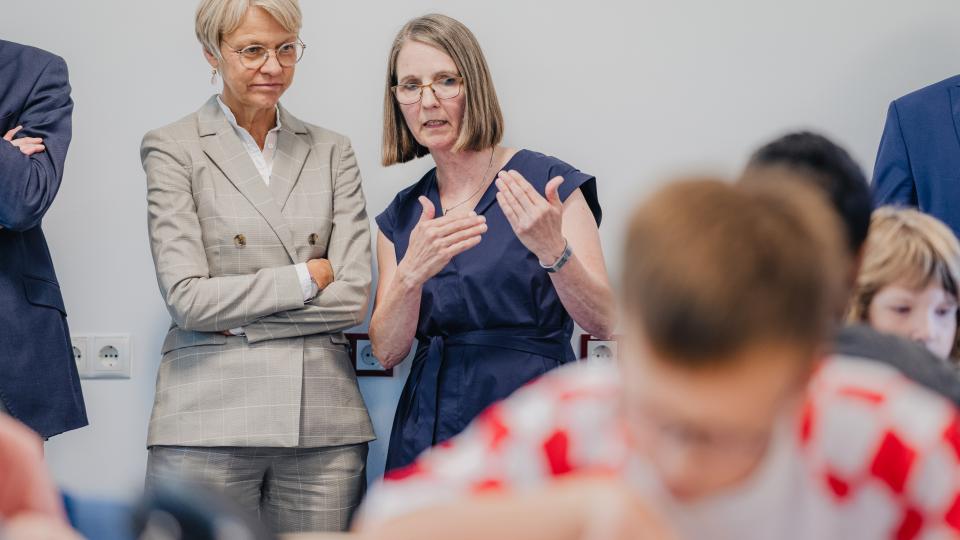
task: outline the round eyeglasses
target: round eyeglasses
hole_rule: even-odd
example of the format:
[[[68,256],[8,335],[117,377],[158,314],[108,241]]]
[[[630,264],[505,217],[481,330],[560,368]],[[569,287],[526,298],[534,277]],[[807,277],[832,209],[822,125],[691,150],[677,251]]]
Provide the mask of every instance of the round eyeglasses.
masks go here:
[[[437,99],[451,99],[456,97],[460,94],[463,84],[463,76],[450,76],[442,77],[431,82],[422,84],[411,82],[404,83],[396,85],[391,88],[399,104],[407,105],[414,104],[420,101],[423,93],[423,89],[429,87]]]
[[[302,57],[306,46],[301,40],[297,39],[297,41],[284,44],[274,49],[268,48],[262,45],[256,44],[249,45],[240,49],[236,49],[229,45],[230,51],[238,55],[241,65],[248,69],[259,69],[266,63],[270,55],[273,54],[279,64],[283,67],[293,67]]]

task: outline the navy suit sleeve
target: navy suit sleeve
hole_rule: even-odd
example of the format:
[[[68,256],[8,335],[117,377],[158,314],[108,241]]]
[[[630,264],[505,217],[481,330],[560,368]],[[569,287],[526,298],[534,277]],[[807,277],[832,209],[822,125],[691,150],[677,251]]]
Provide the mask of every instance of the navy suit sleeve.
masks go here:
[[[917,193],[910,165],[909,156],[903,136],[896,102],[892,102],[888,110],[886,122],[875,164],[873,182],[874,199],[877,205],[893,205],[918,206]]]
[[[6,141],[0,140],[0,226],[22,232],[39,225],[44,215],[51,205],[60,186],[64,164],[72,132],[71,115],[73,107],[66,63],[60,58],[55,56],[42,70],[16,123],[23,126],[17,137],[42,137],[45,150],[28,157],[22,154],[19,149]]]

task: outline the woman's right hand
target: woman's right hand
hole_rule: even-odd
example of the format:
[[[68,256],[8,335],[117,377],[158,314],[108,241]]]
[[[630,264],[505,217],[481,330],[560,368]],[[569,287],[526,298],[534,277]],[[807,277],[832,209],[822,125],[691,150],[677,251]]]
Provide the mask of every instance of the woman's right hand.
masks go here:
[[[432,201],[422,196],[418,199],[424,209],[418,223],[411,232],[409,244],[405,256],[397,266],[398,276],[412,286],[420,286],[443,269],[453,257],[479,244],[483,233],[487,231],[486,218],[473,213],[463,216],[443,216],[435,218],[436,211]]]

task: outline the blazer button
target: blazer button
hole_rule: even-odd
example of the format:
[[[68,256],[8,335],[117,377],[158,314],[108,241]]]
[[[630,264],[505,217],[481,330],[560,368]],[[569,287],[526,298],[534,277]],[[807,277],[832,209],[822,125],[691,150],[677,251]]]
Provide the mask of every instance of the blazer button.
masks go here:
[[[315,246],[319,241],[319,235],[315,233],[311,233],[308,238],[308,242],[311,246]]]
[[[239,248],[243,248],[246,244],[246,239],[244,235],[242,234],[237,234],[234,238],[234,244]]]

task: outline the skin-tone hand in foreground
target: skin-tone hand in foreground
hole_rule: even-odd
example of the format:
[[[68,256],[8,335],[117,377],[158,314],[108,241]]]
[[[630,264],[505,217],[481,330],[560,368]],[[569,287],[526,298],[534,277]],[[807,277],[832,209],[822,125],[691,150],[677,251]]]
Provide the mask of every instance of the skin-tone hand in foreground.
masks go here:
[[[36,514],[17,515],[17,517],[3,523],[0,527],[0,538],[7,540],[83,540],[80,535],[63,522],[46,515]]]
[[[45,149],[42,138],[32,137],[22,137],[14,140],[15,135],[24,127],[21,125],[10,130],[4,135],[3,139],[14,145],[26,156],[30,156],[36,153],[43,152]]]
[[[585,477],[572,477],[536,490],[521,493],[476,495],[441,508],[435,507],[416,512],[366,528],[361,525],[358,536],[363,539],[398,540],[423,540],[457,538],[461,540],[485,540],[491,538],[511,540],[673,540],[675,536],[634,492],[620,482],[612,479]]]

